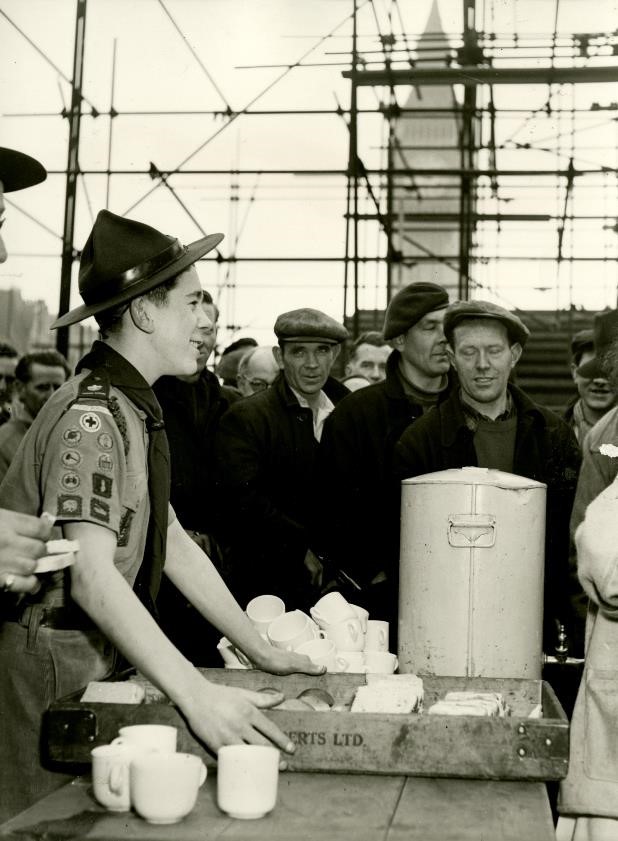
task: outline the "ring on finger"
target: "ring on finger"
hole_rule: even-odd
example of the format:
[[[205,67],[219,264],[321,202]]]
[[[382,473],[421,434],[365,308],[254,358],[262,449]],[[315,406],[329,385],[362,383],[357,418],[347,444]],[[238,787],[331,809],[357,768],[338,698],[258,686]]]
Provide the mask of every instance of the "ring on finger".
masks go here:
[[[11,592],[16,578],[16,576],[12,574],[8,574],[5,579],[5,581],[2,589],[5,592]]]

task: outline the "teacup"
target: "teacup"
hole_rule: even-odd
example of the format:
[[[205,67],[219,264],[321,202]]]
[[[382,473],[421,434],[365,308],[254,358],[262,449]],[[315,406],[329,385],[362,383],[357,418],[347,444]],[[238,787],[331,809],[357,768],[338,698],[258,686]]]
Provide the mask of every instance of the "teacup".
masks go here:
[[[347,664],[344,672],[355,673],[362,673],[366,672],[365,659],[364,651],[358,651],[338,650],[338,656]]]
[[[285,604],[279,597],[272,595],[265,594],[253,598],[248,604],[246,608],[247,615],[260,634],[267,634],[270,625],[272,621],[285,613]]]
[[[220,748],[218,752],[217,783],[217,796],[219,808],[233,818],[242,819],[260,819],[274,808],[277,796],[279,761],[279,751],[271,746],[249,745],[231,745]]]
[[[389,623],[381,620],[368,620],[367,625],[367,629],[365,635],[364,649],[366,652],[373,651],[378,651],[387,652],[389,647]]]
[[[119,736],[112,741],[110,745],[127,745],[150,752],[159,752],[169,754],[175,752],[177,747],[177,728],[169,725],[153,724],[139,724],[137,725],[130,725],[119,728]]]
[[[148,823],[159,824],[167,824],[176,823],[188,814],[195,806],[199,787],[204,783],[207,773],[205,765],[199,757],[191,754],[183,753],[166,754],[160,753],[141,754],[131,762],[130,773],[131,800],[134,808]]]
[[[389,652],[377,651],[366,651],[364,654],[366,667],[365,672],[372,673],[391,674],[395,672],[398,667],[398,660],[395,654]]]
[[[356,618],[356,614],[352,606],[338,591],[332,591],[319,599],[314,606],[310,608],[310,615],[319,626],[324,629],[330,625],[336,624],[348,618]]]
[[[331,640],[325,638],[323,639],[317,639],[306,642],[296,648],[297,653],[305,654],[316,664],[322,666],[326,666],[327,672],[341,672],[346,670],[348,662],[339,655],[334,644]]]
[[[362,632],[365,634],[367,630],[367,624],[369,617],[369,612],[364,608],[355,604],[351,604],[351,608],[352,607],[358,619],[360,620]]]
[[[362,632],[360,620],[355,616],[352,618],[348,618],[340,622],[326,626],[324,633],[328,639],[332,640],[335,646],[338,650],[357,651],[362,651],[364,646],[364,636]]]
[[[137,755],[134,747],[124,744],[109,744],[96,747],[91,751],[92,763],[92,778],[93,792],[96,800],[109,810],[122,812],[130,810],[129,767],[132,759]]]
[[[299,610],[295,610],[284,614],[273,621],[270,625],[268,631],[268,637],[273,646],[284,650],[291,651],[295,650],[305,642],[316,639],[322,635],[318,628],[308,615]]]

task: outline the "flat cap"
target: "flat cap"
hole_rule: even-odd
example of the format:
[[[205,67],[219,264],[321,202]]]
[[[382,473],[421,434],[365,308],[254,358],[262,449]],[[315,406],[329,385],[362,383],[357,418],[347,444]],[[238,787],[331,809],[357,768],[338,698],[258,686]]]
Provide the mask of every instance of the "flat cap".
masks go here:
[[[506,327],[509,338],[512,343],[518,343],[523,347],[531,333],[518,316],[502,307],[490,302],[479,300],[472,301],[461,301],[455,302],[448,307],[444,321],[444,331],[447,341],[452,344],[453,329],[464,320],[473,319],[492,319],[500,322]]]
[[[590,328],[580,330],[574,334],[571,338],[570,346],[572,355],[575,356],[582,353],[587,350],[594,350],[594,331]]]
[[[578,367],[576,373],[580,376],[590,379],[601,378],[607,378],[608,373],[604,368],[604,356],[618,337],[618,310],[608,310],[595,315],[593,326],[593,342],[595,357]]]
[[[283,313],[275,320],[274,331],[279,341],[297,341],[304,342],[311,341],[338,344],[344,341],[348,336],[348,331],[342,324],[321,311],[309,308],[302,308]]]
[[[390,301],[386,311],[383,331],[384,339],[389,340],[404,333],[428,313],[448,306],[448,294],[444,288],[431,282],[416,282],[408,285],[397,292]]]

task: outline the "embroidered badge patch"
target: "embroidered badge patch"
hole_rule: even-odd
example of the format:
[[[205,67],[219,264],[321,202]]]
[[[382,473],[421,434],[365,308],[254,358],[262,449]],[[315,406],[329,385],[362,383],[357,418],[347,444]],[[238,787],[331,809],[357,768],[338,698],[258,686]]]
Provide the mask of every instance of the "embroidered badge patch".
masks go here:
[[[82,456],[78,451],[74,450],[68,450],[62,453],[61,460],[63,465],[68,468],[72,468],[76,467],[80,464],[82,460]]]
[[[60,483],[62,487],[66,490],[73,490],[77,489],[80,485],[81,481],[79,475],[72,471],[63,474],[60,478]]]
[[[106,471],[110,472],[113,470],[114,464],[112,457],[105,453],[99,456],[97,463],[99,468]]]
[[[78,445],[81,440],[82,434],[78,428],[74,427],[70,427],[64,431],[62,437],[64,442],[68,445],[73,447]]]
[[[101,421],[97,414],[93,412],[88,411],[83,413],[79,419],[79,423],[83,430],[94,433],[94,432],[98,432],[101,427]]]
[[[133,519],[134,513],[131,509],[125,509],[120,521],[117,543],[117,547],[124,547],[128,545],[130,535],[132,519]]]
[[[107,432],[103,432],[98,435],[97,440],[99,445],[102,449],[107,451],[112,450],[113,446],[113,439],[111,435]]]
[[[94,518],[108,524],[110,515],[110,509],[108,503],[98,499],[92,498],[90,502],[90,515]]]
[[[92,474],[92,483],[93,493],[99,496],[110,498],[111,496],[113,480],[111,477],[97,473]]]
[[[69,516],[81,517],[82,513],[82,500],[80,496],[65,494],[60,494],[57,499],[57,516]]]

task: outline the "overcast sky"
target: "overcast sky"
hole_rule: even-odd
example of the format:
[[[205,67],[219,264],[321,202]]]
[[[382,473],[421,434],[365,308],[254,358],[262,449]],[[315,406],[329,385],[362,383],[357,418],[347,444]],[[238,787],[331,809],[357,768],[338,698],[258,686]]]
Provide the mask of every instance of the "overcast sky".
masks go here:
[[[349,61],[351,0],[88,0],[84,84],[87,111],[109,112],[111,103],[120,116],[83,116],[80,161],[83,170],[106,170],[111,147],[111,167],[135,174],[87,175],[79,181],[75,244],[80,249],[101,206],[146,222],[189,242],[215,230],[226,234],[221,253],[241,257],[340,257],[344,255],[346,181],[341,175],[173,175],[169,182],[175,194],[146,175],[150,162],[168,171],[187,161],[182,169],[346,169],[349,135],[342,116],[243,116],[229,124],[223,115],[133,113],[241,109],[254,100],[253,109],[329,108],[349,103],[349,83],[340,76]],[[0,77],[0,143],[34,154],[52,171],[66,168],[68,123],[58,115],[70,103],[75,7],[75,0],[0,0],[0,41],[3,59]],[[297,306],[315,306],[341,319],[343,302],[343,266],[336,262],[243,262],[224,264],[200,263],[201,282],[217,296],[230,329],[224,338],[250,334],[269,342],[276,314]],[[11,206],[4,231],[11,258],[0,270],[0,287],[19,286],[25,298],[43,298],[52,312],[57,309],[65,179],[59,172],[38,188],[9,196],[14,205],[38,219],[39,225]],[[615,303],[615,263],[597,264],[587,275],[563,266],[562,291],[555,292],[556,266],[538,261],[531,270],[517,263],[503,269],[504,296],[522,306],[563,306],[575,283],[575,301],[596,307]],[[494,28],[504,32],[547,33],[553,30],[555,0],[488,0],[478,5]],[[374,5],[358,0],[361,47],[378,50],[374,9],[384,31],[390,6],[396,32],[401,29],[395,10],[400,10],[407,33],[422,32],[429,12],[430,0],[376,0]],[[556,254],[555,229],[484,228],[481,245],[489,253]],[[558,30],[610,32],[616,28],[616,0],[562,0]],[[616,124],[607,110],[588,119],[588,151],[577,150],[590,164],[616,167]],[[383,162],[384,123],[380,115],[370,115],[359,120],[359,147],[366,166],[379,167]],[[361,269],[361,307],[381,307],[385,304],[385,267],[370,262]],[[555,95],[589,108],[591,101],[618,102],[618,85],[557,89]],[[545,87],[495,89],[496,102],[514,107],[539,107],[548,99]],[[564,167],[569,159],[545,153],[519,153],[503,151],[502,167]],[[521,191],[505,199],[533,211],[551,202],[546,212],[558,212],[563,198],[553,180],[526,203]],[[617,236],[596,222],[577,247],[615,257]],[[616,213],[616,176],[605,177],[587,194],[590,207]],[[504,136],[517,128],[518,141],[565,131],[565,125],[521,121],[499,127]],[[446,32],[461,31],[461,0],[440,0],[439,9]],[[364,225],[360,239],[363,254],[384,254],[385,243],[376,226]],[[495,286],[495,263],[475,268],[480,282]],[[361,90],[360,104],[375,108],[382,91]],[[303,65],[327,63],[331,66],[286,68],[305,56]],[[399,101],[405,102],[410,89],[398,89]],[[75,288],[72,305],[80,302]]]

